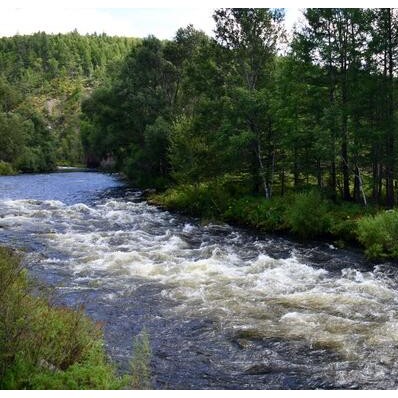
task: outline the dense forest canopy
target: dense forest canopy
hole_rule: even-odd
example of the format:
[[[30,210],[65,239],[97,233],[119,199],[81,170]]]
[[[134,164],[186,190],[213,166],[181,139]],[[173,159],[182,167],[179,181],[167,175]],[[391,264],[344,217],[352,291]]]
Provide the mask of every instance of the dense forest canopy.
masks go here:
[[[282,9],[230,9],[215,10],[215,38],[189,26],[178,30],[174,39],[161,41],[152,36],[140,40],[94,35],[81,36],[76,32],[64,35],[48,35],[44,33],[0,39],[0,160],[18,170],[29,171],[51,169],[56,164],[76,164],[85,161],[91,165],[111,165],[128,176],[137,185],[165,188],[174,184],[198,186],[202,184],[230,188],[232,195],[255,194],[268,198],[315,186],[333,200],[341,199],[366,204],[370,201],[391,207],[397,202],[397,144],[396,67],[398,51],[398,14],[396,9],[309,8],[304,11],[304,22],[289,36],[284,30]],[[280,48],[290,49],[282,56]]]

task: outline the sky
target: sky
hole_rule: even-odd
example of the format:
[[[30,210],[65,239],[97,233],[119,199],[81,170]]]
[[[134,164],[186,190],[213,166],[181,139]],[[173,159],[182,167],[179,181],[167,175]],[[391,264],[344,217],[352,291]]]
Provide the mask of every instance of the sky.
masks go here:
[[[113,35],[135,37],[143,37],[152,34],[161,39],[169,39],[173,38],[178,28],[192,24],[211,36],[215,25],[212,16],[213,8],[87,8],[38,8],[25,7],[21,8],[0,8],[0,36],[11,36],[17,34],[29,34],[39,31],[44,31],[48,33],[66,33],[76,29],[81,34],[98,32]],[[290,28],[296,19],[299,12],[297,8],[287,9],[286,20],[287,27]]]
[[[281,7],[286,8],[286,14],[285,23],[288,30],[300,19],[301,14],[300,7],[358,7],[393,6],[393,0],[382,0],[383,4],[374,4],[366,0],[263,0],[197,0],[190,3],[189,0],[45,0],[0,0],[0,36],[11,36],[17,34],[29,34],[39,31],[44,31],[48,33],[66,33],[76,29],[80,34],[91,33],[105,33],[109,35],[136,37],[143,37],[152,34],[161,39],[172,39],[178,28],[193,24],[195,28],[200,29],[212,36],[214,26],[212,14],[215,7]]]

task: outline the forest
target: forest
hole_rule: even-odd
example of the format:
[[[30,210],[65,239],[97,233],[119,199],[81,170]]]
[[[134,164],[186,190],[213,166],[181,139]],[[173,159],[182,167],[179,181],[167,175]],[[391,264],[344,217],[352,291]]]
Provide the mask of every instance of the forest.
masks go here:
[[[75,32],[65,35],[17,36],[0,40],[1,167],[22,171],[50,170],[57,164],[81,164],[121,172],[137,187],[155,188],[161,193],[152,198],[153,202],[209,219],[214,218],[245,224],[271,232],[292,232],[304,238],[331,236],[339,242],[358,241],[367,247],[370,256],[396,256],[398,249],[394,244],[398,233],[393,227],[397,214],[383,211],[397,204],[397,175],[396,67],[398,51],[398,14],[396,9],[311,8],[304,10],[302,20],[291,33],[284,29],[284,9],[231,8],[214,10],[215,32],[212,38],[191,26],[179,29],[173,40],[160,40],[153,36],[142,39],[113,38],[102,35],[81,36]],[[378,236],[378,230],[388,228],[388,235]]]

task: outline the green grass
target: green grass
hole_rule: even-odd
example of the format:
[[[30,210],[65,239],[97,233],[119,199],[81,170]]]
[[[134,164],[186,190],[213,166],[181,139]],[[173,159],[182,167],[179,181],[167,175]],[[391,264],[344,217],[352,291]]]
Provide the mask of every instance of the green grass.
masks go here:
[[[150,388],[149,343],[147,335],[136,337],[135,351],[140,350],[141,355],[132,361],[132,374],[119,377],[114,366],[109,363],[105,354],[103,337],[100,325],[93,322],[85,315],[82,309],[76,310],[52,306],[46,298],[31,294],[33,286],[21,264],[21,256],[6,248],[0,247],[0,389],[101,389]]]

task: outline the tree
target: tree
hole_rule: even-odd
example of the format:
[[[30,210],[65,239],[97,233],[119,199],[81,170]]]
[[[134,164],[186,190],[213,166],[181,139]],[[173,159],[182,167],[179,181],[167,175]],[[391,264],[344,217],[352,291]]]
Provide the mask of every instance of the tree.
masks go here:
[[[253,154],[257,160],[255,169],[253,173],[258,174],[262,182],[265,197],[269,199],[272,195],[272,183],[275,164],[275,153],[274,134],[272,118],[269,112],[268,95],[266,91],[269,86],[271,78],[271,69],[277,48],[277,44],[282,34],[281,22],[283,18],[283,12],[278,9],[273,10],[267,9],[255,9],[251,8],[245,9],[232,8],[215,10],[214,17],[216,24],[216,40],[225,50],[226,57],[233,63],[233,69],[229,83],[233,86],[232,80],[241,87],[241,95],[246,99],[245,103],[246,107],[242,109],[238,104],[237,109],[243,110],[246,127],[252,134],[251,146]]]

